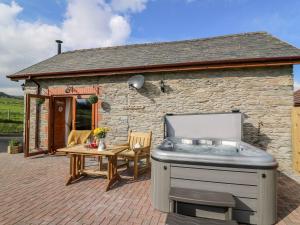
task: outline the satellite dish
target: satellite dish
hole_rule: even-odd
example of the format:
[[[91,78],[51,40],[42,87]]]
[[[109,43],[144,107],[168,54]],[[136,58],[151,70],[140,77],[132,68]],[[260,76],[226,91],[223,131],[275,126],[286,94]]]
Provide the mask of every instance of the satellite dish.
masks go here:
[[[128,81],[129,88],[130,87],[134,87],[132,88],[138,89],[142,88],[144,84],[144,76],[140,75],[134,75],[136,76],[132,76]]]

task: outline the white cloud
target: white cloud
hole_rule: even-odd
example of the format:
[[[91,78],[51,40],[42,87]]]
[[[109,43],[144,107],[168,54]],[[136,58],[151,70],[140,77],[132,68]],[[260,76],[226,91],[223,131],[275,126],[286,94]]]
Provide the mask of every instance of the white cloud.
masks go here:
[[[300,88],[300,82],[299,82],[295,80],[294,81],[294,91],[299,90]]]
[[[16,15],[22,11],[22,9],[19,5],[14,2],[12,2],[11,5],[1,4],[0,5],[0,23],[3,25],[8,25],[12,23],[14,23],[14,21],[16,17]]]
[[[17,87],[9,87],[5,88],[0,88],[0,91],[10,95],[18,96],[22,96],[24,93],[21,87],[15,88]]]
[[[109,26],[111,30],[112,30],[110,43],[107,44],[109,45],[113,45],[113,42],[117,42],[115,43],[121,42],[126,39],[129,35],[130,31],[130,26],[127,22],[122,16],[117,15],[113,17],[112,17],[109,23]]]
[[[21,84],[12,82],[5,78],[5,76],[30,65],[49,56],[54,53],[53,48],[53,41],[60,36],[60,28],[56,26],[44,24],[37,21],[33,23],[31,23],[18,19],[18,15],[22,12],[22,7],[13,1],[11,4],[0,3],[0,53],[0,91],[6,91],[13,93],[14,87],[17,95],[22,93],[20,88],[15,88]]]
[[[110,5],[101,0],[91,0],[87,1],[79,0],[71,0],[69,3],[66,15],[66,19],[63,24],[62,29],[62,35],[66,47],[71,49],[80,48],[91,48],[97,46],[110,46],[124,43],[130,35],[131,29],[128,20],[123,16],[117,14]]]
[[[64,20],[61,24],[51,25],[39,21],[29,22],[18,18],[23,9],[17,2],[13,1],[10,4],[0,3],[0,91],[6,91],[13,93],[13,89],[17,90],[21,93],[20,88],[16,89],[16,83],[9,81],[5,76],[49,57],[56,53],[56,48],[54,40],[59,39],[64,40],[63,49],[69,50],[117,45],[125,43],[129,37],[131,32],[131,28],[129,18],[132,13],[140,12],[145,9],[147,0],[113,0],[110,2],[103,0],[68,0],[68,4]]]
[[[142,11],[146,8],[146,4],[148,0],[112,0],[111,3],[112,8],[116,11],[123,12],[129,11],[134,12],[138,12]]]

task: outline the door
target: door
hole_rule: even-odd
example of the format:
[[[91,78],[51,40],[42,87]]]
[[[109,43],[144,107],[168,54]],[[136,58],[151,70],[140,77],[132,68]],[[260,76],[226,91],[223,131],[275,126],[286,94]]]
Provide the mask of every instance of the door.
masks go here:
[[[65,142],[66,132],[66,98],[61,97],[57,97],[53,99],[53,129],[54,127],[53,136],[53,145],[54,151],[59,148],[62,148],[66,146]]]
[[[26,94],[26,108],[25,131],[25,144],[24,153],[25,157],[27,157],[39,154],[44,154],[49,152],[52,153],[52,132],[51,119],[52,111],[51,96],[36,95],[32,94]]]

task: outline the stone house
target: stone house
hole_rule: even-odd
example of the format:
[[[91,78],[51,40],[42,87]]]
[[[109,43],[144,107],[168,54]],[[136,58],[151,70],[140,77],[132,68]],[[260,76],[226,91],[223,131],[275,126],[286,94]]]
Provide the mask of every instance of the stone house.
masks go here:
[[[270,152],[276,157],[283,169],[291,167],[291,109],[293,105],[293,65],[300,62],[300,50],[264,32],[247,33],[192,40],[158,43],[140,44],[101,48],[78,50],[61,53],[7,77],[14,81],[25,80],[26,112],[25,124],[26,156],[54,150],[65,145],[68,134],[72,129],[92,129],[98,126],[109,126],[111,130],[108,135],[107,141],[113,143],[126,141],[128,129],[143,131],[153,130],[153,146],[163,139],[163,118],[166,113],[198,113],[229,112],[233,109],[239,109],[245,116],[243,128],[244,140]],[[144,75],[145,81],[144,87],[138,91],[130,89],[127,82],[130,77],[138,74]],[[88,104],[87,98],[91,95],[98,95],[99,101],[94,104]]]

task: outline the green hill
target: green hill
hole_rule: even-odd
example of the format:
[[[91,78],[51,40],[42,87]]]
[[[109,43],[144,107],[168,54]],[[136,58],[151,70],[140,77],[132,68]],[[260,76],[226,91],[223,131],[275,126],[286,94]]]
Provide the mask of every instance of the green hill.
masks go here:
[[[24,104],[23,97],[19,96],[11,96],[6,94],[2,92],[0,92],[0,134],[17,133],[21,133],[23,130]]]
[[[9,95],[5,93],[0,91],[0,98],[10,98],[19,99],[23,99],[23,96],[15,96]]]

